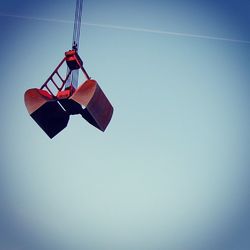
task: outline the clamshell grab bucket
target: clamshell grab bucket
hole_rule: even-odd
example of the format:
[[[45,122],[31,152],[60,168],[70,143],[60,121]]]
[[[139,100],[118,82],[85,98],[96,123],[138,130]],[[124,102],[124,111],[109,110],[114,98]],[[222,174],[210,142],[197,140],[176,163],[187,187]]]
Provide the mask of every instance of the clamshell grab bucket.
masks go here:
[[[96,81],[91,79],[84,67],[83,62],[78,53],[80,35],[83,0],[76,0],[76,4],[74,25],[72,49],[64,53],[64,57],[48,78],[42,85],[40,89],[36,88],[28,89],[24,95],[24,101],[29,114],[33,119],[51,139],[52,138],[65,128],[69,122],[70,115],[80,115],[88,122],[95,127],[102,131],[105,131],[112,117],[113,111],[113,107]],[[82,73],[86,80],[82,85],[78,87],[79,73]],[[66,65],[67,69],[66,77],[64,77],[65,68],[61,67]]]
[[[78,87],[74,93],[70,98],[60,99],[56,99],[51,95],[47,91],[35,88],[34,89],[30,89],[25,92],[24,99],[26,107],[30,115],[33,119],[51,139],[52,138],[65,128],[66,128],[70,117],[70,115],[81,114],[84,119],[94,126],[104,132],[111,119],[113,112],[113,108],[111,104],[96,81],[94,80],[86,80],[82,85]]]
[[[30,115],[34,120],[51,139],[67,126],[69,119],[69,114],[63,110],[63,109],[57,101],[53,99],[51,95],[46,91],[38,89],[30,89],[25,92],[24,99],[26,107]]]
[[[70,116],[79,114],[92,125],[104,132],[111,119],[113,112],[113,107],[96,81],[91,79],[83,67],[82,62],[76,51],[72,50],[66,52],[64,58],[45,82],[40,89],[35,88],[27,90],[24,95],[24,99],[26,107],[30,115],[51,139],[67,126]],[[82,85],[75,89],[72,85],[65,87],[65,85],[74,70],[81,70],[87,79]],[[65,79],[60,75],[59,70],[65,61],[69,69],[69,71]],[[51,84],[56,89],[56,93],[52,91]],[[57,83],[55,80],[57,77]]]
[[[83,84],[78,87],[74,93],[69,99],[85,107],[81,113],[82,117],[84,118],[91,124],[102,131],[104,131],[108,125],[111,119],[113,112],[113,108],[111,104],[96,81],[91,79],[87,79]]]

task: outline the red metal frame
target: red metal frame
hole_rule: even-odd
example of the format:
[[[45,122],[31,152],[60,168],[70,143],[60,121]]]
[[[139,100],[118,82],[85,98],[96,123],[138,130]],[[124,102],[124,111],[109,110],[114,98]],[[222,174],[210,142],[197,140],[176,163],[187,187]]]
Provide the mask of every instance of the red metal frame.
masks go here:
[[[53,98],[58,99],[57,97],[59,93],[60,92],[62,91],[65,85],[73,70],[70,69],[65,79],[60,75],[58,71],[59,71],[60,67],[65,63],[63,62],[67,62],[67,56],[65,55],[65,56],[61,62],[60,62],[56,68],[44,83],[41,87],[40,89],[47,89],[47,91],[51,94]],[[76,51],[74,51],[73,55],[71,58],[72,61],[72,57],[78,65],[79,67],[82,71],[85,76],[88,80],[91,79],[86,71],[82,65],[82,64],[78,58],[80,58]],[[58,91],[59,92],[55,94],[48,85],[51,82],[53,84]],[[53,78],[56,74],[59,78],[61,82],[61,85],[56,83],[54,79]],[[68,52],[64,53],[66,54]],[[68,51],[71,52],[73,51]],[[78,70],[77,68],[76,70]],[[71,92],[70,94],[72,94]]]
[[[84,74],[87,79],[90,80],[91,79],[86,71],[79,61],[77,57],[75,57],[76,62],[77,62],[80,67],[80,68]]]

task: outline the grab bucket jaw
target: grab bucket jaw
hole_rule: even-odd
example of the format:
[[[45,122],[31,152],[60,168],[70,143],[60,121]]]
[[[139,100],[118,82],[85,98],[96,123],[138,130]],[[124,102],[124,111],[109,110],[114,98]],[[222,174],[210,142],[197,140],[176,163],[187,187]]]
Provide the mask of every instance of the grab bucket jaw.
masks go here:
[[[78,87],[74,93],[69,99],[85,107],[86,108],[82,109],[81,115],[91,124],[102,131],[104,131],[108,125],[111,119],[113,112],[113,108],[111,104],[98,84],[95,80],[90,79],[85,81],[82,85]]]
[[[34,120],[49,137],[52,138],[65,128],[67,126],[69,119],[69,114],[63,110],[59,103],[50,96],[47,91],[42,90],[38,89],[30,89],[25,92],[24,98],[26,107],[30,115]]]

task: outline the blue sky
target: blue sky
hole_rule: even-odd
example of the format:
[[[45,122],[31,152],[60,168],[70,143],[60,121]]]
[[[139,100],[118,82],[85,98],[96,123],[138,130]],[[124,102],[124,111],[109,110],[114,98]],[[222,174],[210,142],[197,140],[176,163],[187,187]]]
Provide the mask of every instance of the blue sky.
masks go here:
[[[249,114],[250,10],[249,1],[134,1],[84,0],[84,12],[79,53],[89,74],[96,79],[114,106],[114,116],[105,133],[100,132],[79,117],[72,117],[67,128],[51,141],[28,115],[23,102],[23,94],[27,89],[41,86],[71,46],[75,1],[58,0],[48,1],[25,1],[3,0],[0,4],[0,25],[3,35],[0,43],[2,56],[1,77],[1,89],[2,93],[0,109],[1,118],[0,185],[0,249],[44,250],[51,249],[69,250],[80,249],[153,249],[195,250],[206,249],[249,249],[249,161]]]

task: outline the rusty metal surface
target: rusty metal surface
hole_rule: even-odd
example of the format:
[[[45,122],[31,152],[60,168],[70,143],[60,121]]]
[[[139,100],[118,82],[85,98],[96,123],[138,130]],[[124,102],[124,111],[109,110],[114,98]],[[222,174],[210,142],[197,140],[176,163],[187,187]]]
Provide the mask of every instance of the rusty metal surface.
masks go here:
[[[35,88],[25,91],[24,98],[25,105],[29,113],[30,114],[37,110],[40,107],[47,102],[51,100],[52,100],[52,96],[46,91]]]
[[[102,131],[106,131],[105,130],[109,123],[112,117],[113,112],[113,108],[111,104],[98,84],[95,80],[87,80],[81,85],[69,99],[70,99],[84,106],[85,108],[81,113],[83,117],[84,118],[91,124],[93,125]]]

